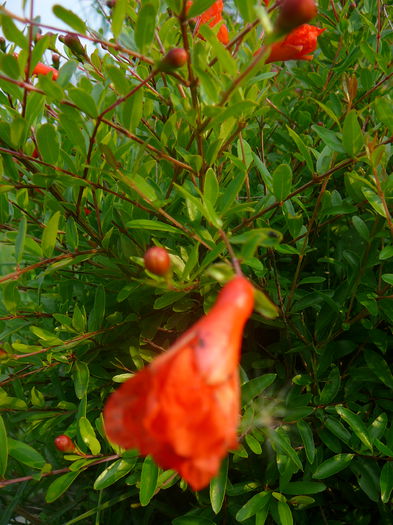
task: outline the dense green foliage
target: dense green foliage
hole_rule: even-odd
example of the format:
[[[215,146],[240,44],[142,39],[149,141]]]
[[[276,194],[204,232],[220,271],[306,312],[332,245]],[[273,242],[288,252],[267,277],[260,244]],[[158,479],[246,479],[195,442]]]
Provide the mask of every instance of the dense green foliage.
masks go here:
[[[107,42],[94,32],[97,48],[93,53],[65,48],[58,79],[25,75],[24,70],[49,56],[47,50],[60,45],[54,34],[34,41],[36,27],[20,29],[6,13],[0,16],[6,46],[0,56],[0,339],[3,348],[0,357],[0,525],[7,525],[20,515],[30,523],[139,524],[347,524],[392,523],[393,461],[393,412],[392,335],[393,309],[392,136],[393,132],[392,59],[392,7],[382,0],[320,0],[315,25],[326,28],[312,62],[258,63],[243,76],[261,42],[262,24],[255,22],[254,0],[228,2],[225,18],[232,39],[241,36],[227,51],[211,29],[203,27],[204,40],[192,36],[192,29],[175,17],[182,0],[118,0],[115,9],[103,8],[115,38]],[[229,456],[210,488],[195,494],[171,472],[162,472],[151,460],[111,447],[104,434],[101,414],[106,397],[122,381],[164,349],[211,306],[222,283],[232,274],[229,255],[219,230],[224,230],[247,276],[262,292],[243,341],[241,447]],[[174,272],[167,278],[156,277],[143,270],[143,253],[153,244],[168,248]],[[190,47],[191,67],[159,74],[154,64],[172,47]],[[52,442],[58,434],[67,434],[77,443],[81,455],[59,453]],[[89,33],[83,20],[58,7],[56,14],[78,32],[82,43]],[[205,8],[209,1],[194,1]]]

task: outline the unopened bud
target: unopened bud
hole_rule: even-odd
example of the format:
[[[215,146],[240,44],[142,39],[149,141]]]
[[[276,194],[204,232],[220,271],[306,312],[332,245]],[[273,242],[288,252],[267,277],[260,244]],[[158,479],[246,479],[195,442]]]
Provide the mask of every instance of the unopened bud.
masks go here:
[[[164,57],[158,67],[162,70],[179,68],[185,65],[188,59],[188,55],[186,51],[182,48],[173,48]]]
[[[75,451],[76,447],[75,445],[69,436],[65,435],[60,435],[55,438],[54,443],[56,447],[59,451],[68,453],[71,452]]]
[[[317,15],[317,8],[314,0],[283,0],[280,6],[280,11],[276,23],[276,29],[280,32],[287,33],[299,26],[307,23]]]
[[[61,35],[59,38],[60,41],[69,48],[74,55],[80,60],[86,59],[87,57],[85,50],[82,44],[77,35],[70,33],[65,34],[67,35]]]
[[[6,42],[4,38],[5,37],[0,37],[0,49],[2,52],[6,52]]]
[[[60,63],[60,56],[56,53],[52,53],[52,63],[55,68],[58,68]]]

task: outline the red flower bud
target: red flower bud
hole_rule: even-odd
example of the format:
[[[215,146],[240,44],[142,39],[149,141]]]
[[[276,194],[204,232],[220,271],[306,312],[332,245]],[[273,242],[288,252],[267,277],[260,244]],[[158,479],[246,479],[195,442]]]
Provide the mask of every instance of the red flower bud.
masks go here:
[[[55,438],[54,443],[57,449],[62,452],[71,452],[75,451],[76,447],[75,445],[69,436],[65,435],[60,435]]]
[[[162,276],[168,273],[170,266],[170,259],[168,253],[164,248],[155,246],[147,250],[144,256],[144,260],[145,268],[150,272],[156,275]]]
[[[133,376],[111,395],[104,408],[104,423],[106,432],[110,440],[125,448],[137,448],[143,456],[151,454],[156,462],[164,468],[176,470],[196,491],[206,486],[217,473],[221,462],[230,449],[236,448],[238,444],[237,431],[240,415],[240,392],[238,367],[244,326],[253,309],[254,293],[252,285],[242,276],[237,276],[224,286],[211,310],[180,337],[168,351],[158,357],[148,366]]]
[[[188,59],[188,55],[186,51],[182,48],[172,48],[166,55],[163,59],[161,63],[164,67],[175,68],[179,68],[185,65]]]
[[[280,7],[280,11],[276,23],[276,27],[278,31],[286,33],[299,26],[307,23],[317,15],[317,9],[314,0],[283,0]]]

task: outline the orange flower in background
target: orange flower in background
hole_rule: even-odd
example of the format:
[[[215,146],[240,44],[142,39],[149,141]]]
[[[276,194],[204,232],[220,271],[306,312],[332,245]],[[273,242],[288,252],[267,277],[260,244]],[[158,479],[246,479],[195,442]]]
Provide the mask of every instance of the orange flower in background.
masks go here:
[[[195,20],[196,24],[194,32],[197,36],[202,37],[199,33],[199,27],[204,24],[209,24],[210,27],[213,27],[221,22],[222,22],[223,0],[218,0],[199,16]],[[229,43],[229,37],[228,30],[225,24],[222,24],[217,34],[217,38],[225,45]],[[187,1],[187,10],[191,7],[193,1]]]
[[[171,348],[127,381],[111,395],[104,409],[105,430],[110,440],[127,449],[136,447],[142,455],[151,455],[162,468],[175,470],[196,490],[204,488],[218,472],[221,461],[229,450],[237,447],[237,429],[240,411],[240,393],[238,371],[243,328],[253,309],[254,299],[253,287],[243,276],[237,276],[224,286],[210,312],[197,322],[178,339]]]
[[[295,29],[282,40],[273,44],[269,55],[265,63],[292,60],[312,60],[313,56],[310,54],[317,48],[317,37],[326,30],[321,28],[307,24],[303,24]]]
[[[58,71],[54,68],[50,66],[48,66],[42,63],[38,63],[34,68],[32,72],[32,74],[39,75],[46,75],[52,72],[53,76],[53,80],[57,80],[58,76]]]

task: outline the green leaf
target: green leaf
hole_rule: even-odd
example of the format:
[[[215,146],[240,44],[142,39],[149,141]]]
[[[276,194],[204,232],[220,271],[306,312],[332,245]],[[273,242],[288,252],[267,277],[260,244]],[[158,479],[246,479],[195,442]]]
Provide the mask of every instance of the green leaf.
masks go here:
[[[40,152],[44,161],[54,165],[56,164],[59,156],[60,148],[59,144],[58,135],[54,127],[51,124],[47,123],[38,128],[36,136],[38,145],[39,152]]]
[[[264,508],[270,502],[271,496],[271,492],[264,491],[255,495],[248,500],[239,510],[236,515],[236,520],[239,522],[245,521],[256,514]]]
[[[4,422],[2,417],[0,414],[0,478],[4,478],[7,469],[8,455],[8,445],[7,434]]]
[[[318,135],[325,144],[333,151],[340,153],[346,153],[341,142],[338,137],[337,133],[321,126],[315,125],[310,126]]]
[[[206,172],[204,184],[204,199],[209,202],[213,207],[216,202],[219,194],[219,185],[216,176],[215,172],[210,168]]]
[[[385,260],[389,259],[393,257],[393,246],[389,245],[390,246],[385,246],[381,251],[379,255],[379,259],[381,260]]]
[[[387,98],[383,97],[377,97],[374,101],[375,108],[377,117],[379,121],[380,121],[389,128],[390,132],[393,133],[393,113],[391,101]]]
[[[331,417],[327,417],[324,423],[326,428],[333,434],[345,443],[349,442],[351,438],[351,434],[344,426],[341,422]]]
[[[315,445],[312,430],[310,425],[303,420],[299,420],[296,424],[298,430],[304,446],[307,459],[310,464],[314,463],[315,453]]]
[[[311,174],[314,172],[314,167],[311,155],[308,149],[299,135],[292,129],[288,126],[287,127],[288,133],[289,133],[303,157],[305,161],[306,165],[308,169]]]
[[[114,7],[112,11],[112,20],[111,27],[113,35],[117,39],[121,33],[124,21],[126,14],[128,0],[117,0]]]
[[[260,290],[255,289],[255,311],[259,313],[264,317],[268,319],[273,319],[277,318],[279,314],[279,310],[277,306]]]
[[[154,32],[156,24],[156,9],[154,3],[144,3],[139,11],[135,29],[134,37],[137,47],[142,51],[149,45],[152,43],[154,36]]]
[[[88,93],[82,89],[78,88],[71,88],[69,91],[69,95],[71,99],[76,105],[80,109],[89,116],[95,118],[98,114],[96,104],[92,96]]]
[[[281,525],[293,525],[293,518],[291,510],[288,504],[285,502],[278,501],[277,506],[279,516]]]
[[[320,404],[329,404],[334,400],[340,389],[341,381],[340,371],[337,366],[333,366],[332,370],[330,372],[326,383],[320,394]]]
[[[173,233],[178,234],[184,232],[175,227],[162,222],[157,221],[148,219],[136,219],[127,222],[126,226],[131,229],[138,229],[158,231]]]
[[[272,373],[270,374],[265,374],[259,377],[250,380],[243,384],[241,388],[242,405],[245,405],[255,397],[261,395],[263,391],[267,388],[273,383],[277,376],[277,374]]]
[[[357,216],[353,216],[352,218],[352,222],[356,230],[362,239],[368,242],[370,239],[370,233],[366,224],[361,218]]]
[[[137,460],[137,456],[135,456],[135,459],[126,460],[120,459],[114,462],[101,473],[96,479],[94,483],[94,490],[100,490],[105,489],[126,475],[133,469],[135,465]]]
[[[21,260],[23,255],[25,242],[26,238],[27,224],[27,220],[25,215],[23,215],[20,222],[18,232],[15,243],[15,254],[16,262],[19,264]]]
[[[226,490],[228,475],[228,470],[229,460],[227,456],[223,461],[218,475],[210,481],[210,500],[212,508],[215,514],[219,513],[222,507],[224,501]]]
[[[21,463],[35,469],[40,469],[46,464],[45,460],[42,455],[29,445],[28,445],[23,442],[8,437],[8,443],[9,455]]]
[[[303,470],[303,466],[296,452],[292,447],[287,439],[287,434],[284,438],[284,431],[279,429],[277,430],[269,430],[267,431],[267,435],[274,444],[286,455],[291,459],[293,463],[298,469]]]
[[[63,21],[67,25],[73,29],[78,33],[85,34],[86,30],[86,25],[76,14],[60,5],[57,4],[53,6],[52,10],[56,17]]]
[[[272,175],[273,179],[273,192],[277,200],[280,202],[284,201],[291,191],[292,185],[292,172],[291,167],[287,164],[280,164],[274,171]]]
[[[57,235],[60,216],[60,212],[58,211],[53,214],[53,215],[48,222],[42,236],[41,248],[45,257],[51,257],[56,243],[56,239]]]
[[[28,45],[28,41],[24,35],[22,31],[19,30],[11,18],[3,14],[2,19],[2,30],[4,35],[7,40],[13,42],[23,49],[27,49]]]
[[[337,406],[336,410],[338,414],[351,428],[355,434],[360,440],[364,445],[372,451],[373,447],[368,434],[367,429],[360,417],[355,414],[350,410],[346,408],[341,406]]]
[[[364,350],[364,357],[368,367],[380,380],[382,382],[393,391],[393,375],[388,364],[381,355],[377,353],[370,350]]]
[[[82,400],[86,395],[88,388],[90,374],[88,364],[79,360],[74,363],[73,370],[73,377],[75,392],[78,399]]]
[[[81,417],[79,420],[79,429],[83,442],[88,446],[90,450],[93,455],[98,455],[101,450],[101,446],[99,442],[96,437],[95,432],[89,420],[85,417]]]
[[[101,285],[96,288],[96,290],[93,309],[90,314],[89,319],[88,327],[89,331],[93,331],[98,330],[101,326],[103,322],[105,316],[105,312],[106,298],[105,288]]]
[[[213,4],[215,0],[193,0],[192,4],[187,14],[188,19],[189,18],[193,18],[199,15],[208,9]]]
[[[391,273],[382,274],[382,276],[381,277],[383,281],[390,285],[393,285],[393,274]]]
[[[147,456],[143,462],[140,483],[140,491],[139,496],[140,502],[142,506],[147,506],[152,498],[155,492],[157,486],[158,474],[158,468],[151,456]]]
[[[383,503],[389,503],[390,499],[393,488],[393,462],[386,462],[382,468],[380,476],[381,499]]]
[[[356,155],[362,148],[364,143],[362,131],[358,121],[357,113],[355,110],[351,110],[346,116],[343,125],[343,136],[342,141],[345,152],[352,157],[356,156]]]
[[[352,460],[355,454],[338,454],[326,460],[318,466],[312,477],[318,479],[324,479],[338,473],[346,468]]]
[[[47,503],[52,503],[62,495],[71,485],[81,472],[81,469],[74,472],[70,472],[59,477],[49,485],[45,498]]]

